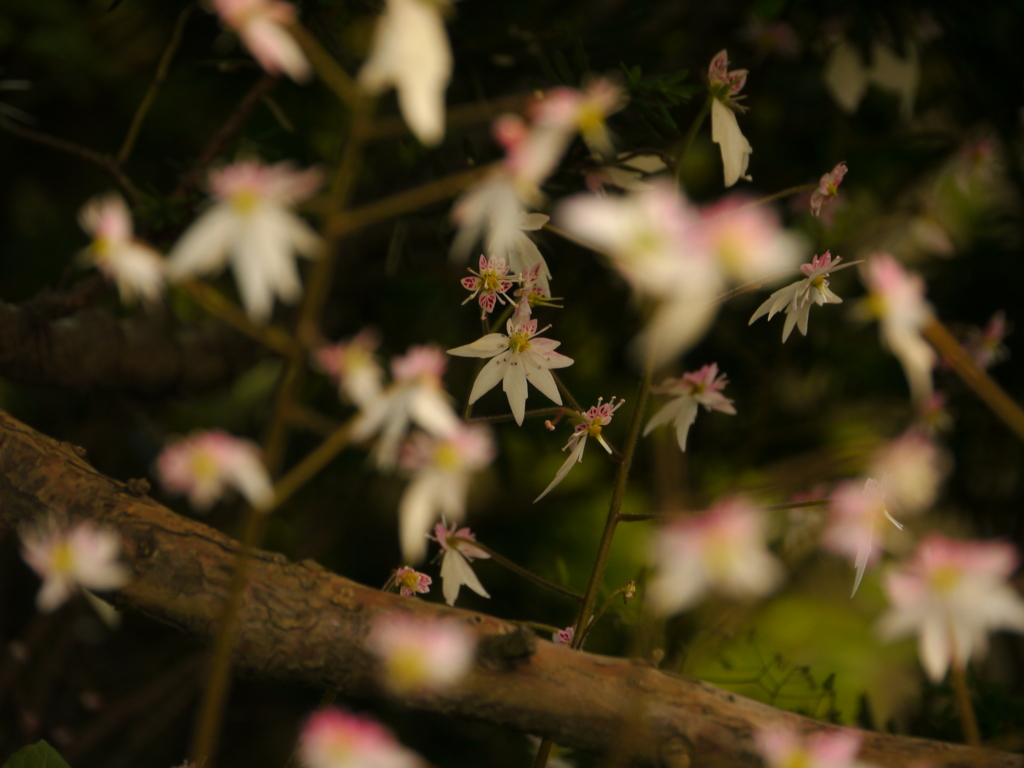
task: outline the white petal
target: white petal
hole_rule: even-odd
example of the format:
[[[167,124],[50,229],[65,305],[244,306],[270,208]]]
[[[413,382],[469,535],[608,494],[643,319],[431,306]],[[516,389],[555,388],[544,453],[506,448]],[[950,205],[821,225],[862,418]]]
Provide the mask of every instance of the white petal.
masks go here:
[[[402,497],[399,508],[399,531],[402,554],[405,561],[414,564],[420,562],[426,554],[427,546],[426,536],[435,518],[435,506],[431,499],[436,496],[438,478],[443,481],[443,476],[428,470],[418,474],[410,483]]]
[[[525,413],[525,404],[527,397],[527,380],[523,370],[521,362],[513,358],[509,362],[503,381],[503,389],[506,393],[514,417],[518,425],[522,425]]]
[[[508,337],[498,333],[492,333],[484,336],[470,344],[448,350],[447,353],[456,356],[485,358],[494,356],[508,348]]]
[[[554,478],[544,491],[534,500],[534,504],[548,494],[553,488],[559,484],[573,467],[577,463],[581,461],[586,442],[586,434],[577,443],[568,457],[558,470]]]
[[[544,367],[540,367],[529,369],[525,368],[526,362],[524,362],[524,370],[528,381],[555,403],[561,406],[562,402],[558,388],[549,370]],[[527,356],[523,355],[521,360]]]
[[[698,405],[697,401],[691,398],[682,398],[682,402],[674,423],[675,423],[677,441],[680,447],[681,451],[685,452],[686,448],[688,433],[690,428],[694,422],[698,411]]]
[[[949,629],[941,619],[931,619],[922,626],[919,637],[919,655],[923,666],[928,676],[932,682],[938,683],[944,678],[952,659],[952,649],[949,642]]]
[[[871,555],[874,536],[874,523],[872,520],[870,529],[857,551],[855,563],[856,571],[855,582],[851,594],[851,598],[856,594],[862,579]]]
[[[173,280],[181,280],[190,276],[210,274],[220,269],[226,264],[230,245],[236,235],[239,219],[229,205],[219,204],[208,210],[181,236],[169,254],[168,271]]]
[[[713,99],[711,113],[712,121],[712,141],[720,145],[724,169],[725,187],[731,187],[742,177],[747,178],[745,174],[747,169],[752,148],[740,130],[735,113],[717,99]]]
[[[470,404],[474,403],[484,394],[489,391],[500,381],[507,376],[511,353],[493,358],[482,368],[475,381],[469,399]]]

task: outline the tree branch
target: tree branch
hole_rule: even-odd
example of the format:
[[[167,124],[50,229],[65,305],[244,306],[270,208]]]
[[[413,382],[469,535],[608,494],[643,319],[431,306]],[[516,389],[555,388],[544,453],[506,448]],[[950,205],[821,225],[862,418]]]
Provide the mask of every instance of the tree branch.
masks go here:
[[[331,573],[309,560],[294,564],[276,553],[256,552],[238,620],[237,669],[250,674],[334,687],[347,694],[383,697],[372,658],[362,643],[374,618],[391,612],[461,621],[474,630],[481,644],[476,667],[463,683],[443,693],[416,693],[400,700],[407,706],[485,721],[549,737],[566,746],[615,755],[637,765],[676,766],[760,766],[751,737],[755,729],[785,725],[807,732],[833,731],[837,727],[781,711],[692,679],[666,674],[640,662],[573,651],[534,638],[526,628],[491,617],[370,589]],[[120,530],[135,580],[113,598],[118,602],[203,639],[212,636],[231,578],[231,561],[238,544],[221,533],[176,514],[92,469],[71,446],[41,435],[0,410],[0,512],[10,525],[53,510],[73,520],[89,519]],[[1022,768],[1023,756],[866,731],[861,759],[883,766],[903,766],[916,762],[939,767]]]

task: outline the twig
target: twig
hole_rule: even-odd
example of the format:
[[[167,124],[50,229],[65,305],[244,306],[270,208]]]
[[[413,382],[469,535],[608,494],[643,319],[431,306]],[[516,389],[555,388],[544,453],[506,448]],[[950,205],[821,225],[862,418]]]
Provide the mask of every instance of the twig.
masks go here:
[[[680,183],[682,176],[683,160],[690,149],[697,133],[707,116],[711,108],[714,97],[709,94],[700,111],[692,123],[685,137],[679,154],[675,162],[674,177],[677,184]]]
[[[747,203],[741,208],[747,208],[759,206],[792,195],[798,194],[803,192],[812,191],[818,187],[818,183],[807,183],[809,184],[798,185],[784,189],[780,191]]]
[[[486,423],[502,423],[514,420],[514,415],[509,413],[503,414],[484,416],[474,416],[464,419],[469,422]],[[551,416],[566,412],[566,408],[562,406],[553,407],[529,410],[525,411],[524,418],[547,416]]]
[[[362,98],[361,90],[335,59],[323,47],[313,34],[297,22],[290,25],[289,30],[310,61],[317,74],[327,87],[335,93],[341,101],[352,108],[356,108]],[[365,128],[360,127],[358,134],[354,130],[352,137],[361,142],[365,137]]]
[[[134,115],[126,137],[117,156],[116,161],[119,166],[124,165],[131,155],[143,124],[161,87],[166,79],[171,63],[183,38],[185,27],[190,16],[195,9],[195,5],[191,3],[181,11],[176,22],[170,39],[160,59],[155,76]]]
[[[515,94],[483,102],[455,105],[448,108],[445,115],[446,129],[451,130],[485,122],[505,113],[522,111],[533,97],[532,94]],[[404,119],[397,115],[377,120],[367,126],[364,137],[368,142],[401,137],[411,133]]]
[[[570,590],[553,583],[519,565],[513,561],[498,553],[489,547],[477,541],[460,537],[452,537],[452,540],[473,546],[487,553],[497,563],[520,576],[538,585],[581,603],[583,602],[583,596]]]
[[[242,309],[221,294],[211,286],[201,281],[184,281],[178,286],[197,303],[213,315],[272,350],[283,355],[290,355],[300,348],[298,343],[286,332],[273,326],[253,322]]]
[[[975,747],[980,746],[980,731],[972,703],[964,666],[959,660],[954,647],[954,658],[951,666],[950,673],[954,689],[956,705],[961,722],[965,743]]]

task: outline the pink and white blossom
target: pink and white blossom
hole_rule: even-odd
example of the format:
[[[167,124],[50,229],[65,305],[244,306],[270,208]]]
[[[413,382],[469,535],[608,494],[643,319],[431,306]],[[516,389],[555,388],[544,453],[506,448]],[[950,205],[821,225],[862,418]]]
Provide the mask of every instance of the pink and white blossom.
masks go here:
[[[423,768],[426,764],[417,755],[400,744],[389,730],[371,718],[350,713],[335,707],[329,707],[313,713],[307,720],[300,735],[299,756],[303,768]]]
[[[565,647],[570,647],[574,639],[576,630],[575,626],[569,626],[553,633],[552,640],[554,644]]]
[[[405,445],[400,458],[400,467],[414,474],[399,503],[399,522],[400,540],[403,558],[414,563],[422,560],[426,553],[427,535],[436,520],[443,517],[459,522],[464,518],[469,485],[472,475],[490,464],[495,454],[494,442],[489,429],[483,426],[459,423],[448,436],[440,438],[421,432],[414,433]]]
[[[431,577],[408,566],[404,566],[393,571],[389,584],[393,584],[402,596],[410,597],[415,595],[428,593],[432,581]]]
[[[932,370],[936,361],[935,352],[922,335],[922,329],[932,318],[931,310],[925,299],[925,285],[920,276],[907,272],[891,254],[879,253],[868,259],[862,271],[862,278],[870,294],[858,309],[859,317],[876,317],[879,321],[882,341],[899,360],[908,380],[913,400],[919,404],[932,394]]]
[[[157,459],[156,468],[161,483],[167,492],[173,494],[186,494],[192,507],[198,511],[206,511],[223,496],[227,488],[234,488],[258,511],[269,510],[274,504],[274,489],[270,476],[262,460],[259,447],[253,441],[237,438],[221,430],[195,431],[186,438],[178,439],[163,450]]]
[[[485,319],[494,309],[498,301],[503,305],[511,300],[507,292],[513,288],[514,281],[508,278],[509,268],[504,258],[496,256],[486,257],[482,254],[479,259],[479,272],[469,269],[472,275],[461,280],[461,285],[472,293],[463,303],[464,304],[476,297],[483,313],[481,317]]]
[[[875,479],[868,479],[862,487],[859,481],[848,481],[839,485],[832,497],[829,523],[823,534],[822,544],[828,549],[854,561],[856,572],[851,598],[856,594],[867,566],[876,562],[882,550],[886,548],[887,521],[901,531],[904,527],[887,510],[884,486]]]
[[[747,70],[738,70],[728,71],[728,60],[727,51],[723,49],[712,59],[708,72],[709,88],[711,95],[712,140],[720,146],[723,163],[725,187],[732,187],[741,177],[749,181],[750,177],[746,173],[752,148],[740,130],[735,113],[745,109],[736,102],[743,97],[737,96],[746,83]]]
[[[295,7],[289,3],[278,0],[213,0],[214,6],[224,23],[236,31],[243,42],[265,71],[271,74],[285,73],[295,81],[307,81],[311,75],[311,66],[301,48],[286,28],[296,21]]]
[[[842,303],[842,299],[832,292],[827,278],[830,273],[853,265],[836,266],[842,261],[841,257],[832,258],[829,251],[820,256],[815,255],[810,263],[801,265],[800,270],[807,277],[773,293],[753,314],[748,325],[767,314],[769,322],[775,314],[784,309],[786,318],[782,334],[784,344],[794,327],[798,328],[802,335],[806,336],[810,309],[812,305],[822,306],[825,304]]]
[[[468,527],[458,528],[456,523],[452,523],[450,529],[443,523],[437,523],[434,528],[434,535],[432,539],[440,545],[442,553],[441,575],[442,579],[442,591],[448,605],[455,605],[461,586],[465,585],[479,595],[486,598],[490,597],[469,564],[475,559],[490,559],[490,554],[473,544],[475,536]]]
[[[115,531],[97,527],[86,520],[67,527],[51,516],[22,527],[19,532],[22,540],[22,557],[44,582],[36,598],[37,609],[46,613],[54,611],[72,595],[81,590],[114,590],[124,586],[130,582],[129,570],[118,561],[121,550],[121,538]]]
[[[150,247],[134,238],[131,214],[123,198],[116,192],[88,200],[79,213],[79,222],[83,230],[93,237],[91,244],[83,251],[82,256],[87,263],[95,265],[104,276],[116,283],[122,303],[131,303],[140,298],[150,305],[158,302],[165,288],[166,266],[162,257]]]
[[[940,484],[949,469],[949,459],[932,439],[918,430],[911,430],[887,444],[875,453],[868,468],[868,475],[880,479],[886,500],[895,512],[902,514],[917,514],[925,511],[933,505],[937,497]]]
[[[805,738],[784,726],[777,726],[769,729],[762,729],[754,734],[757,747],[768,768],[869,768],[866,764],[856,761],[861,745],[862,735],[852,730],[837,729],[815,733]]]
[[[529,111],[533,121],[531,131],[516,148],[520,153],[530,151],[550,156],[552,160],[550,168],[534,180],[539,184],[549,174],[568,147],[574,135],[578,132],[594,156],[607,160],[615,157],[615,153],[606,125],[606,118],[624,107],[627,99],[623,89],[605,78],[599,78],[592,81],[581,90],[564,87],[556,88],[547,92],[530,106]],[[531,141],[537,144],[548,142],[553,146],[546,152],[542,152],[536,147],[527,147]]]
[[[448,354],[465,357],[492,358],[479,372],[468,401],[472,404],[501,381],[517,424],[521,425],[524,417],[528,381],[556,404],[562,404],[558,389],[550,371],[570,366],[575,361],[553,350],[560,346],[559,341],[538,337],[545,329],[538,330],[536,319],[518,323],[512,318],[507,323],[507,334],[491,333],[470,344],[448,350]]]
[[[340,397],[351,402],[358,407],[366,407],[381,395],[383,388],[384,372],[373,354],[381,342],[379,334],[369,329],[364,329],[347,341],[321,347],[313,351],[313,362],[334,380],[338,387]]]
[[[883,638],[891,640],[912,633],[917,633],[920,661],[932,682],[940,682],[952,663],[964,667],[972,657],[985,655],[988,632],[1000,629],[1024,632],[1024,600],[1007,581],[1017,567],[1019,560],[1015,547],[1007,543],[954,541],[934,534],[922,540],[913,558],[885,573],[884,588],[892,607],[880,620],[879,631]]]
[[[651,394],[668,394],[674,397],[655,413],[644,429],[644,437],[659,426],[671,423],[675,426],[677,441],[681,450],[686,451],[688,433],[697,416],[698,406],[703,405],[707,411],[715,410],[731,415],[737,414],[732,401],[721,393],[728,382],[725,374],[719,375],[717,362],[703,366],[700,370],[687,373],[676,379],[670,378],[651,388]]]
[[[379,659],[384,684],[395,694],[400,695],[411,692],[437,691],[452,687],[468,674],[474,661],[476,642],[471,632],[464,626],[454,621],[438,620],[426,620],[396,613],[379,615],[373,622],[366,640],[366,648]]]
[[[771,592],[783,578],[782,564],[767,550],[763,514],[742,497],[735,497],[721,502],[705,513],[680,518],[662,527],[653,543],[652,554],[657,570],[650,586],[649,593],[653,606],[662,614],[673,614],[693,606],[711,591],[735,598],[759,597]]]
[[[386,0],[384,12],[378,20],[370,54],[358,76],[359,84],[371,94],[379,94],[392,86],[396,87],[400,111],[411,130],[424,145],[431,146],[441,143],[445,133],[445,93],[451,77],[453,61],[442,13],[449,4],[446,0]]]
[[[314,257],[320,249],[321,239],[306,223],[290,210],[293,205],[310,196],[321,186],[322,176],[318,170],[295,171],[288,162],[267,166],[253,161],[243,161],[211,173],[209,183],[216,202],[184,233],[170,253],[169,269],[172,279],[181,280],[192,276],[217,273],[230,261],[242,300],[249,316],[265,322],[271,315],[275,295],[287,304],[296,301],[303,291],[293,255]]]
[[[699,247],[709,253],[716,261],[723,274],[732,282],[741,285],[771,277],[795,269],[806,253],[805,241],[802,237],[781,227],[777,214],[769,207],[754,204],[742,195],[732,195],[716,203],[702,207],[696,233],[700,241]]]
[[[812,215],[816,217],[820,216],[821,209],[824,204],[834,199],[838,194],[838,189],[848,169],[845,162],[839,162],[832,170],[821,177],[818,187],[812,194],[810,200],[810,207]]]
[[[585,447],[588,437],[594,437],[608,453],[612,454],[612,449],[601,435],[603,427],[610,423],[614,413],[626,401],[613,398],[607,403],[602,403],[600,397],[596,406],[592,406],[586,413],[575,413],[570,417],[577,421],[572,435],[563,450],[571,449],[570,454],[557,472],[553,480],[547,487],[534,501],[535,503],[548,494],[553,488],[559,484],[573,467],[582,460]]]
[[[379,469],[390,470],[396,466],[401,442],[412,425],[416,425],[435,437],[447,437],[453,433],[459,422],[444,387],[442,379],[447,363],[444,353],[434,345],[413,346],[405,355],[394,359],[391,364],[393,383],[379,396],[364,406],[352,429],[352,440],[363,441],[379,435],[373,454]]]

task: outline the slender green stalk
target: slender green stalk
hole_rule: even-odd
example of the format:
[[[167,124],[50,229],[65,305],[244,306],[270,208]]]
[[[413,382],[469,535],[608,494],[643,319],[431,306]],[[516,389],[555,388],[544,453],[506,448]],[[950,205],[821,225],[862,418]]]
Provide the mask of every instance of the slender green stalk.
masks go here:
[[[710,112],[713,96],[709,94],[698,114],[691,125],[684,139],[683,144],[675,163],[675,169],[674,176],[677,184],[681,182],[682,174],[683,160],[690,149],[700,128]]]
[[[961,723],[965,744],[976,747],[980,746],[980,733],[969,690],[964,666],[959,660],[955,652],[950,672],[954,690],[956,704]]]
[[[501,423],[513,421],[514,417],[511,413],[486,416],[480,416],[466,417],[466,421],[473,423]],[[567,409],[562,405],[553,407],[529,410],[525,411],[524,418],[560,415],[565,413]]]
[[[179,284],[180,289],[211,314],[219,318],[239,331],[274,351],[285,356],[291,355],[299,348],[299,344],[291,335],[277,327],[262,324],[252,321],[243,309],[208,284],[200,281],[189,280]]]
[[[743,208],[753,207],[766,204],[775,200],[801,193],[817,189],[818,183],[808,183],[787,188],[780,191],[747,203]]]
[[[460,537],[452,537],[453,541],[469,544],[487,553],[495,562],[522,577],[542,587],[579,602],[583,601],[583,596],[560,586],[528,570],[483,544],[477,541]]]
[[[583,413],[583,410],[569,389],[555,372],[556,371],[552,370],[550,372],[558,388],[567,399],[572,409],[577,412]]]
[[[583,642],[585,642],[586,637],[601,618],[613,601],[619,595],[624,594],[630,589],[629,585],[618,589],[611,593],[595,614],[588,624],[584,634]]]
[[[623,513],[618,516],[620,522],[636,522],[684,517],[688,514],[684,512],[668,512],[664,513],[643,513],[637,514]],[[831,499],[819,499],[800,502],[787,502],[759,507],[765,511],[775,511],[800,508],[825,506],[831,503]]]
[[[191,3],[181,11],[176,22],[170,39],[161,57],[153,80],[135,113],[124,141],[116,158],[116,162],[119,166],[124,164],[131,155],[144,122],[166,78],[172,61],[183,38],[185,27],[192,13],[195,9],[195,5]]]
[[[530,621],[524,621],[519,623],[521,623],[537,631],[554,634],[561,631],[561,628],[555,627],[554,626],[542,623]]]
[[[288,29],[296,41],[303,50],[320,79],[346,105],[355,108],[362,97],[359,87],[331,54],[325,50],[315,36],[296,21]],[[366,126],[361,124],[352,134],[352,138],[361,144],[365,138]]]

